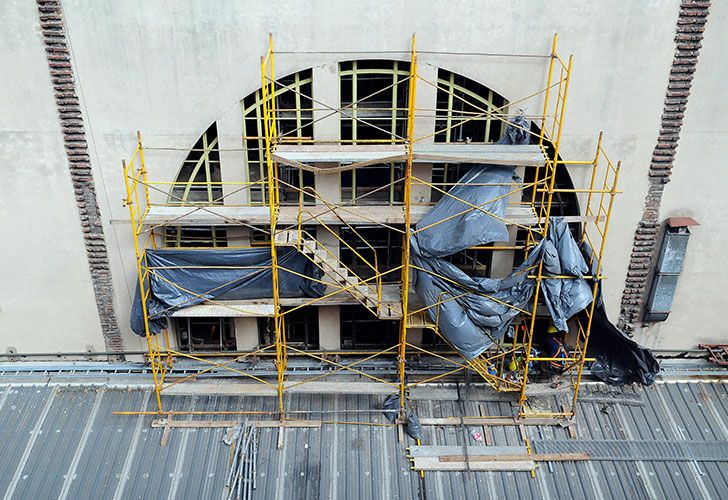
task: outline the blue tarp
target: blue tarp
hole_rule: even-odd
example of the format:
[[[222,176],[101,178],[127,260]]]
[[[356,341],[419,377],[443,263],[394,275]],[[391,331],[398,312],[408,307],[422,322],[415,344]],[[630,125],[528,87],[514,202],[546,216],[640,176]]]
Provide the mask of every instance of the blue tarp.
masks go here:
[[[495,165],[476,165],[471,168],[448,193],[468,202],[466,203],[445,195],[417,225],[411,241],[413,264],[422,270],[415,270],[417,295],[429,306],[445,300],[440,307],[438,326],[444,337],[467,359],[474,359],[504,335],[519,312],[531,310],[535,281],[527,277],[543,259],[544,275],[573,275],[574,279],[542,280],[542,287],[545,303],[558,330],[567,331],[566,321],[592,301],[592,292],[588,282],[580,277],[588,273],[588,267],[565,222],[560,218],[552,218],[547,237],[531,250],[527,259],[513,273],[502,279],[471,277],[442,258],[474,246],[508,240],[508,232],[504,221],[508,195],[515,187],[502,184],[518,181],[514,167]],[[498,144],[528,144],[528,121],[517,117]],[[433,306],[427,311],[433,321],[437,321],[437,309]]]
[[[147,305],[152,333],[158,333],[167,327],[167,317],[176,310],[202,303],[205,299],[230,300],[269,298],[273,297],[272,288],[271,255],[270,248],[250,249],[181,250],[163,249],[145,251],[146,264],[150,270],[149,284],[151,292]],[[323,273],[309,259],[292,247],[277,248],[278,262],[281,267],[314,279],[308,279],[282,269],[279,273],[279,287],[281,297],[317,297],[324,293],[324,285],[314,280],[320,279]],[[138,287],[131,313],[131,328],[138,335],[145,335],[140,295]]]

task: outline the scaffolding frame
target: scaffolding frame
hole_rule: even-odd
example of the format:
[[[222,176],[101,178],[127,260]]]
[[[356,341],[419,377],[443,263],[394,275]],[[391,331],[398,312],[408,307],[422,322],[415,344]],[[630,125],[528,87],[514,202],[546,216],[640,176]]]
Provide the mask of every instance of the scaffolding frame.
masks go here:
[[[280,134],[277,121],[278,113],[302,110],[277,109],[276,92],[282,87],[275,75],[275,52],[271,34],[268,49],[260,62],[266,178],[252,182],[220,182],[212,184],[235,188],[211,203],[174,203],[187,211],[165,223],[150,224],[146,219],[151,210],[150,190],[169,195],[163,188],[176,183],[148,181],[141,133],[137,137],[137,147],[129,162],[122,163],[136,255],[137,276],[141,297],[149,360],[153,375],[158,416],[172,414],[163,408],[161,394],[168,388],[220,368],[265,385],[278,399],[278,419],[289,419],[285,405],[286,390],[345,371],[387,385],[400,396],[401,411],[405,408],[409,389],[467,371],[475,373],[496,391],[514,393],[518,419],[568,419],[574,417],[582,377],[596,299],[581,316],[574,317],[575,334],[567,356],[555,358],[534,354],[533,347],[541,285],[546,279],[573,279],[573,276],[545,276],[542,262],[524,271],[536,283],[530,310],[500,302],[520,312],[512,342],[501,339],[489,350],[472,361],[430,350],[408,341],[408,330],[427,327],[446,341],[437,328],[441,305],[460,296],[440,296],[434,305],[411,309],[409,295],[412,271],[429,272],[410,263],[410,237],[425,228],[412,227],[412,185],[422,185],[468,205],[463,214],[476,209],[527,232],[525,244],[483,247],[493,251],[523,249],[527,254],[548,232],[554,193],[571,193],[587,196],[582,216],[572,218],[582,223],[580,240],[592,249],[589,259],[593,299],[599,297],[606,240],[621,166],[607,158],[600,132],[594,156],[587,160],[563,160],[559,157],[573,58],[563,59],[558,55],[556,34],[549,54],[546,87],[497,109],[483,109],[419,75],[416,36],[412,35],[409,76],[398,84],[408,83],[406,135],[402,138],[390,130],[391,139],[344,141],[319,140],[298,137],[295,130]],[[186,216],[201,211],[220,218],[223,224],[260,228],[219,211],[224,198],[257,185],[266,189],[269,215],[274,338],[273,343],[223,361],[172,349],[167,330],[157,336],[151,332],[146,302],[150,294],[149,280],[153,276],[163,279],[146,261],[146,248],[157,248],[158,228],[183,224]],[[435,184],[413,175],[417,144],[476,118],[509,122],[508,107],[543,96],[539,134],[525,130],[536,139],[544,161],[535,167],[534,181],[512,183],[504,197],[522,196],[518,203],[529,207],[534,219],[527,223],[495,215],[482,208],[498,198],[476,207]],[[402,146],[402,154],[395,158],[404,162],[404,177],[377,189],[383,189],[402,181],[404,222],[402,230],[357,212],[356,219],[403,233],[401,266],[381,272],[374,248],[356,230],[357,222],[348,221],[355,199],[345,203],[333,203],[323,198],[315,189],[295,186],[280,178],[276,151],[280,145],[303,144],[346,145],[348,141],[362,147]],[[385,349],[368,353],[362,358],[346,364],[331,358],[331,351],[306,351],[286,344],[285,316],[300,308],[314,305],[338,294],[348,294],[382,320],[401,317],[398,342]],[[323,270],[325,278],[330,272],[330,259],[356,279],[333,282],[319,280],[333,290],[320,297],[308,299],[296,306],[283,311],[278,283],[280,273],[296,273],[278,263],[278,246],[293,246]],[[446,127],[420,137],[415,136],[417,82],[440,89],[476,108],[479,112],[449,120]],[[565,362],[564,379],[568,379],[572,393],[569,404],[549,411],[530,407],[529,374],[534,363]],[[362,279],[304,229],[311,223],[326,230],[351,251],[374,272],[373,276]],[[287,379],[288,358],[294,355],[310,358],[333,367],[330,372],[299,380]],[[425,355],[452,365],[452,369],[414,381],[407,370],[407,357]],[[276,383],[229,365],[253,356],[275,357]],[[567,189],[555,187],[557,167],[591,168],[588,187]],[[305,95],[328,114],[313,119],[312,123],[336,115],[377,127],[356,115],[356,105],[385,88],[338,109]],[[325,215],[335,216],[339,225],[348,227],[373,253],[373,259],[367,259],[321,219]],[[395,357],[397,380],[388,380],[361,369],[356,365],[382,357]],[[166,377],[176,358],[186,358],[210,365],[207,369],[169,382]],[[280,185],[299,192],[295,223],[281,223]],[[399,304],[384,301],[382,276],[400,273]],[[193,294],[211,304],[255,316],[255,311]],[[377,161],[355,161],[334,171],[365,167]],[[320,201],[317,210],[304,204],[304,195]],[[317,167],[300,162],[299,168],[317,171]],[[427,320],[427,310],[434,309],[436,321]],[[361,356],[360,351],[335,353]],[[220,413],[197,411],[195,415]],[[189,293],[176,283],[167,282]],[[393,161],[391,156],[378,161]]]

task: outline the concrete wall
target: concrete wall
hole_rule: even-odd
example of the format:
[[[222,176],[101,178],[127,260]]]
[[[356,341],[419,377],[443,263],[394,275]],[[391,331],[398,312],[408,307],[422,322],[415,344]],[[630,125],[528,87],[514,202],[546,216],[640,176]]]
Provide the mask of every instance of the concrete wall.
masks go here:
[[[3,104],[0,114],[0,170],[2,177],[0,196],[0,258],[0,353],[13,346],[20,352],[67,352],[105,349],[96,308],[78,213],[76,206],[39,26],[35,2],[19,2],[0,2],[0,17],[4,25],[0,33],[0,67],[4,68],[0,97]]]
[[[726,302],[724,291],[727,277],[724,260],[728,246],[728,230],[726,226],[728,175],[725,156],[728,149],[728,103],[724,97],[728,72],[728,43],[722,29],[728,21],[728,5],[724,2],[713,2],[711,11],[684,121],[671,180],[666,187],[662,202],[661,219],[676,216],[691,216],[702,225],[692,229],[683,269],[674,298],[672,312],[666,322],[644,327],[635,336],[648,345],[663,348],[681,348],[702,342],[725,342],[728,335],[723,314]]]
[[[314,51],[402,50],[405,59],[412,31],[417,33],[419,50],[515,53],[547,53],[554,31],[560,34],[560,52],[576,56],[562,151],[567,158],[591,158],[598,130],[604,129],[610,157],[623,159],[622,190],[610,231],[605,296],[610,315],[616,319],[632,240],[646,190],[646,172],[658,133],[666,82],[674,48],[673,38],[679,0],[625,2],[617,0],[583,3],[561,0],[554,2],[449,2],[445,8],[441,2],[340,2],[335,0],[270,2],[207,0],[168,2],[93,0],[64,0],[63,5],[87,125],[100,205],[106,212],[104,219],[125,349],[140,349],[142,342],[128,331],[128,314],[134,282],[133,252],[126,210],[120,203],[124,195],[119,161],[133,152],[136,130],[140,128],[147,146],[179,147],[182,151],[147,152],[148,165],[156,180],[173,181],[186,152],[213,120],[223,124],[221,144],[235,145],[241,98],[260,86],[259,58],[266,48],[268,31],[274,33],[277,50]],[[22,183],[32,183],[31,191],[46,203],[35,234],[63,234],[49,241],[81,242],[69,184],[56,186],[53,196],[40,192],[35,182],[53,164],[64,164],[61,140],[33,135],[34,161],[9,130],[26,133],[57,128],[45,61],[37,33],[34,1],[3,2],[11,28],[2,31],[17,50],[2,49],[3,61],[28,73],[28,78],[2,89],[2,98],[12,109],[2,117],[4,147],[11,158],[23,159]],[[722,58],[719,19],[725,8],[715,4],[716,18],[710,21],[701,64],[714,69],[711,75],[700,67],[685,126],[696,133],[681,142],[674,181],[667,189],[666,211],[700,211],[698,189],[687,170],[699,168],[709,179],[720,175],[717,150],[704,147],[706,128],[716,131],[722,115],[716,112],[708,128],[708,108],[716,105],[708,93],[718,91],[728,72]],[[546,60],[489,58],[421,54],[422,67],[442,67],[476,79],[513,101],[543,87]],[[718,253],[707,226],[696,230],[673,315],[660,329],[660,339],[674,339],[670,345],[693,346],[696,334],[685,335],[684,327],[697,299],[687,292],[713,275],[699,252]],[[88,336],[101,343],[82,253],[76,270],[63,255],[65,271],[82,281],[62,296],[77,307],[62,307],[48,323],[68,325],[75,345],[86,345]],[[322,54],[278,55],[275,68],[279,76],[313,66],[316,75],[335,70],[337,60],[376,57],[365,53],[342,56]],[[28,198],[18,190],[2,197],[3,211],[13,209],[11,227],[28,235],[28,211],[17,208]],[[2,290],[33,281],[37,288],[51,278],[46,270],[9,275]],[[15,243],[1,255],[22,255],[26,262],[47,262],[46,248],[32,244],[20,250]],[[243,180],[245,173],[241,156],[223,158],[224,180]],[[27,317],[27,304],[3,301],[0,305],[16,327]],[[720,339],[718,315],[703,314],[700,334]],[[38,335],[28,350],[60,349],[56,340]],[[718,225],[702,213],[695,212],[697,218],[711,227]],[[528,113],[541,110],[538,98],[525,107]],[[337,96],[314,96],[335,106]],[[54,223],[46,214],[67,214]],[[715,145],[726,136],[708,135]],[[316,88],[334,88],[330,80]],[[24,91],[35,99],[19,99]]]

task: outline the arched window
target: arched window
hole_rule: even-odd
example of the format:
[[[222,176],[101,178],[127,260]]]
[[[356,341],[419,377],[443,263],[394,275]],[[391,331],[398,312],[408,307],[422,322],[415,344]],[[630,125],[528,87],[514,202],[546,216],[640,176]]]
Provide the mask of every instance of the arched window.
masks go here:
[[[223,204],[222,195],[220,161],[217,128],[216,123],[214,123],[204,132],[190,151],[179,172],[169,198],[169,204]]]
[[[313,131],[312,70],[305,70],[279,79],[276,88],[276,96],[277,126],[280,136],[286,140],[305,139],[313,139]],[[250,182],[264,182],[267,177],[267,168],[265,160],[265,141],[263,123],[262,93],[259,89],[242,99],[243,115],[243,139],[245,154],[245,162],[248,169]],[[314,175],[310,172],[279,164],[279,175],[282,204],[298,204],[300,192],[294,188],[314,187]],[[263,184],[251,188],[251,202],[261,204],[267,203],[267,192]],[[313,203],[313,198],[307,195],[304,200],[307,203]]]
[[[508,111],[508,101],[502,96],[481,84],[463,76],[446,70],[440,69],[438,73],[437,107],[435,129],[442,132],[435,134],[435,142],[453,143],[458,142],[491,143],[498,141],[505,130],[505,123],[501,120],[489,116],[473,118],[487,111],[499,115],[506,115]],[[461,124],[457,123],[470,118],[474,119]]]
[[[214,122],[201,136],[195,144],[184,161],[171,190],[168,200],[169,205],[194,205],[223,204],[217,126]],[[226,246],[226,233],[224,229],[212,227],[193,227],[167,226],[165,230],[165,246],[170,247],[209,247]]]
[[[339,67],[340,85],[340,102],[343,109],[340,126],[341,140],[350,143],[360,143],[364,141],[401,142],[406,134],[407,116],[409,63],[402,61],[375,60],[341,62]],[[399,162],[393,162],[341,172],[341,200],[361,204],[388,204],[403,203],[403,179],[404,165]]]
[[[340,136],[343,143],[359,143],[374,141],[385,143],[403,141],[406,131],[410,63],[405,61],[383,60],[342,61],[339,65],[341,117]],[[433,123],[435,142],[454,143],[458,142],[495,143],[505,131],[505,122],[495,117],[479,116],[486,110],[504,118],[509,114],[508,99],[480,83],[451,71],[438,69],[435,118]],[[214,122],[199,139],[185,160],[169,197],[169,204],[222,203],[221,176],[216,126]],[[278,131],[283,140],[301,143],[314,139],[313,114],[313,72],[309,69],[279,79],[275,94]],[[345,171],[340,174],[341,200],[345,203],[382,205],[403,203],[403,163],[394,162]],[[253,204],[267,204],[266,176],[261,89],[242,99],[244,155],[250,181],[262,183],[250,189]],[[169,228],[168,241],[172,246],[220,246],[225,244],[225,231],[208,228]],[[314,175],[310,172],[279,164],[279,174],[282,204],[299,204],[300,189],[314,186]],[[487,250],[469,250],[452,257],[456,264],[472,274],[489,275],[492,251]],[[435,164],[432,169],[432,183],[446,191],[466,173],[469,164]],[[554,215],[575,215],[579,213],[577,197],[572,193],[557,193],[551,210]],[[556,181],[558,187],[572,187],[567,168],[559,164]],[[335,102],[335,96],[319,96],[321,102]],[[442,195],[433,189],[430,202],[436,202]],[[533,169],[526,169],[525,182],[533,175]],[[312,196],[305,196],[303,201],[308,204],[315,202]],[[532,131],[538,136],[538,128],[534,124]],[[523,197],[531,197],[528,189]],[[520,262],[517,254],[515,264]]]
[[[499,139],[505,130],[505,123],[497,118],[480,115],[487,111],[506,116],[508,102],[504,97],[475,81],[447,70],[439,69],[437,83],[437,98],[435,128],[436,134],[434,138],[435,142],[446,143],[468,142],[475,143],[493,143]],[[493,250],[469,249],[447,257],[449,261],[473,276],[489,276],[491,272]],[[433,164],[432,175],[432,182],[443,190],[448,191],[470,168],[472,164]],[[442,192],[431,190],[431,201],[435,202],[443,196]]]
[[[435,142],[450,143],[462,142],[485,143],[496,143],[505,131],[505,122],[497,118],[487,117],[472,118],[487,111],[503,115],[507,114],[508,101],[496,92],[473,80],[449,71],[440,69],[438,75],[437,105],[435,127]],[[470,166],[466,164],[440,164],[433,166],[432,183],[446,191],[454,183],[463,176]],[[431,200],[435,202],[443,196],[441,192],[434,190],[431,193]],[[469,118],[473,119],[460,124]]]

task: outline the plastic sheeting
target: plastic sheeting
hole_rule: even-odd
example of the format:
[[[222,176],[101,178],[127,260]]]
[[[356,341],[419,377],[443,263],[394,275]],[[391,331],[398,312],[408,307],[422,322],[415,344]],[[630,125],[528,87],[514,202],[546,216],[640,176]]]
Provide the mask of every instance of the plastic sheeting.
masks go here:
[[[486,241],[507,241],[509,236],[505,224],[492,224],[493,218],[491,214],[503,217],[508,201],[508,195],[515,187],[507,184],[520,182],[512,166],[478,165],[472,167],[439,201],[434,208],[418,222],[417,228],[423,228],[416,234],[420,255],[424,257],[442,257],[454,254],[463,249],[478,245]],[[496,183],[502,185],[494,186],[477,186],[486,183]],[[479,208],[470,210],[475,206]]]
[[[659,362],[649,350],[641,346],[627,336],[609,320],[604,307],[602,284],[597,289],[596,304],[593,313],[590,337],[587,349],[587,354],[595,359],[590,368],[591,374],[595,377],[609,384],[618,385],[637,383],[644,385],[651,385],[655,380],[660,370]],[[590,260],[593,253],[587,242],[583,242],[582,250],[586,260]],[[596,261],[593,260],[591,275],[597,275]],[[582,322],[587,323],[588,317],[582,313]]]
[[[167,317],[176,310],[202,303],[206,300],[235,300],[269,298],[273,297],[270,247],[258,249],[175,250],[163,249],[146,251],[146,264],[150,270],[149,283],[151,294],[147,301],[151,333],[158,333],[167,327]],[[279,273],[279,288],[281,297],[317,297],[323,294],[325,285],[281,269]],[[324,273],[294,247],[277,248],[278,262],[281,267],[314,279],[320,279]],[[131,328],[138,335],[145,336],[143,314],[138,285],[131,313]]]
[[[597,378],[609,384],[618,385],[637,383],[644,385],[651,385],[655,380],[660,369],[658,361],[650,351],[628,338],[625,334],[609,321],[603,306],[599,305],[594,311],[591,327],[590,339],[587,350],[589,356],[594,356],[596,360],[591,366],[591,374]]]
[[[582,277],[589,268],[569,231],[567,223],[561,218],[551,218],[548,236],[532,249],[527,259],[508,277],[502,279],[470,277],[448,261],[437,258],[422,258],[417,248],[416,238],[413,238],[412,253],[413,264],[424,270],[417,270],[415,288],[417,295],[429,307],[441,301],[438,325],[441,333],[466,359],[474,359],[502,337],[521,310],[530,312],[532,308],[532,299],[536,284],[535,280],[527,278],[529,273],[533,273],[540,260],[544,260],[544,275],[574,275],[573,279],[542,280],[542,290],[546,304],[555,326],[562,331],[568,331],[567,320],[592,302],[592,291],[588,282]],[[427,309],[432,321],[438,321],[436,306]]]
[[[466,248],[494,241],[508,241],[508,233],[505,225],[492,216],[503,218],[508,202],[508,193],[516,189],[516,185],[507,185],[521,182],[513,166],[491,165],[473,165],[467,173],[437,203],[418,223],[416,237],[419,255],[423,257],[442,257],[454,254]],[[527,131],[531,125],[522,115],[513,119],[513,124],[508,126],[505,135],[496,143],[502,145],[516,145],[527,144],[529,140]]]
[[[581,277],[588,272],[588,267],[565,222],[560,218],[552,218],[548,236],[531,251],[527,260],[505,279],[471,277],[442,258],[474,246],[509,240],[504,218],[509,194],[515,187],[506,184],[519,181],[513,166],[479,165],[472,167],[448,193],[464,201],[445,196],[418,223],[411,242],[413,264],[423,270],[416,270],[415,291],[428,307],[442,301],[439,310],[439,330],[466,359],[474,359],[503,336],[521,310],[530,311],[536,282],[526,277],[543,258],[545,275],[572,275],[575,279],[542,280],[542,286],[546,304],[556,328],[567,331],[566,321],[592,301],[590,285]],[[529,122],[518,116],[497,144],[528,144]],[[427,310],[433,321],[438,321],[436,306]]]

